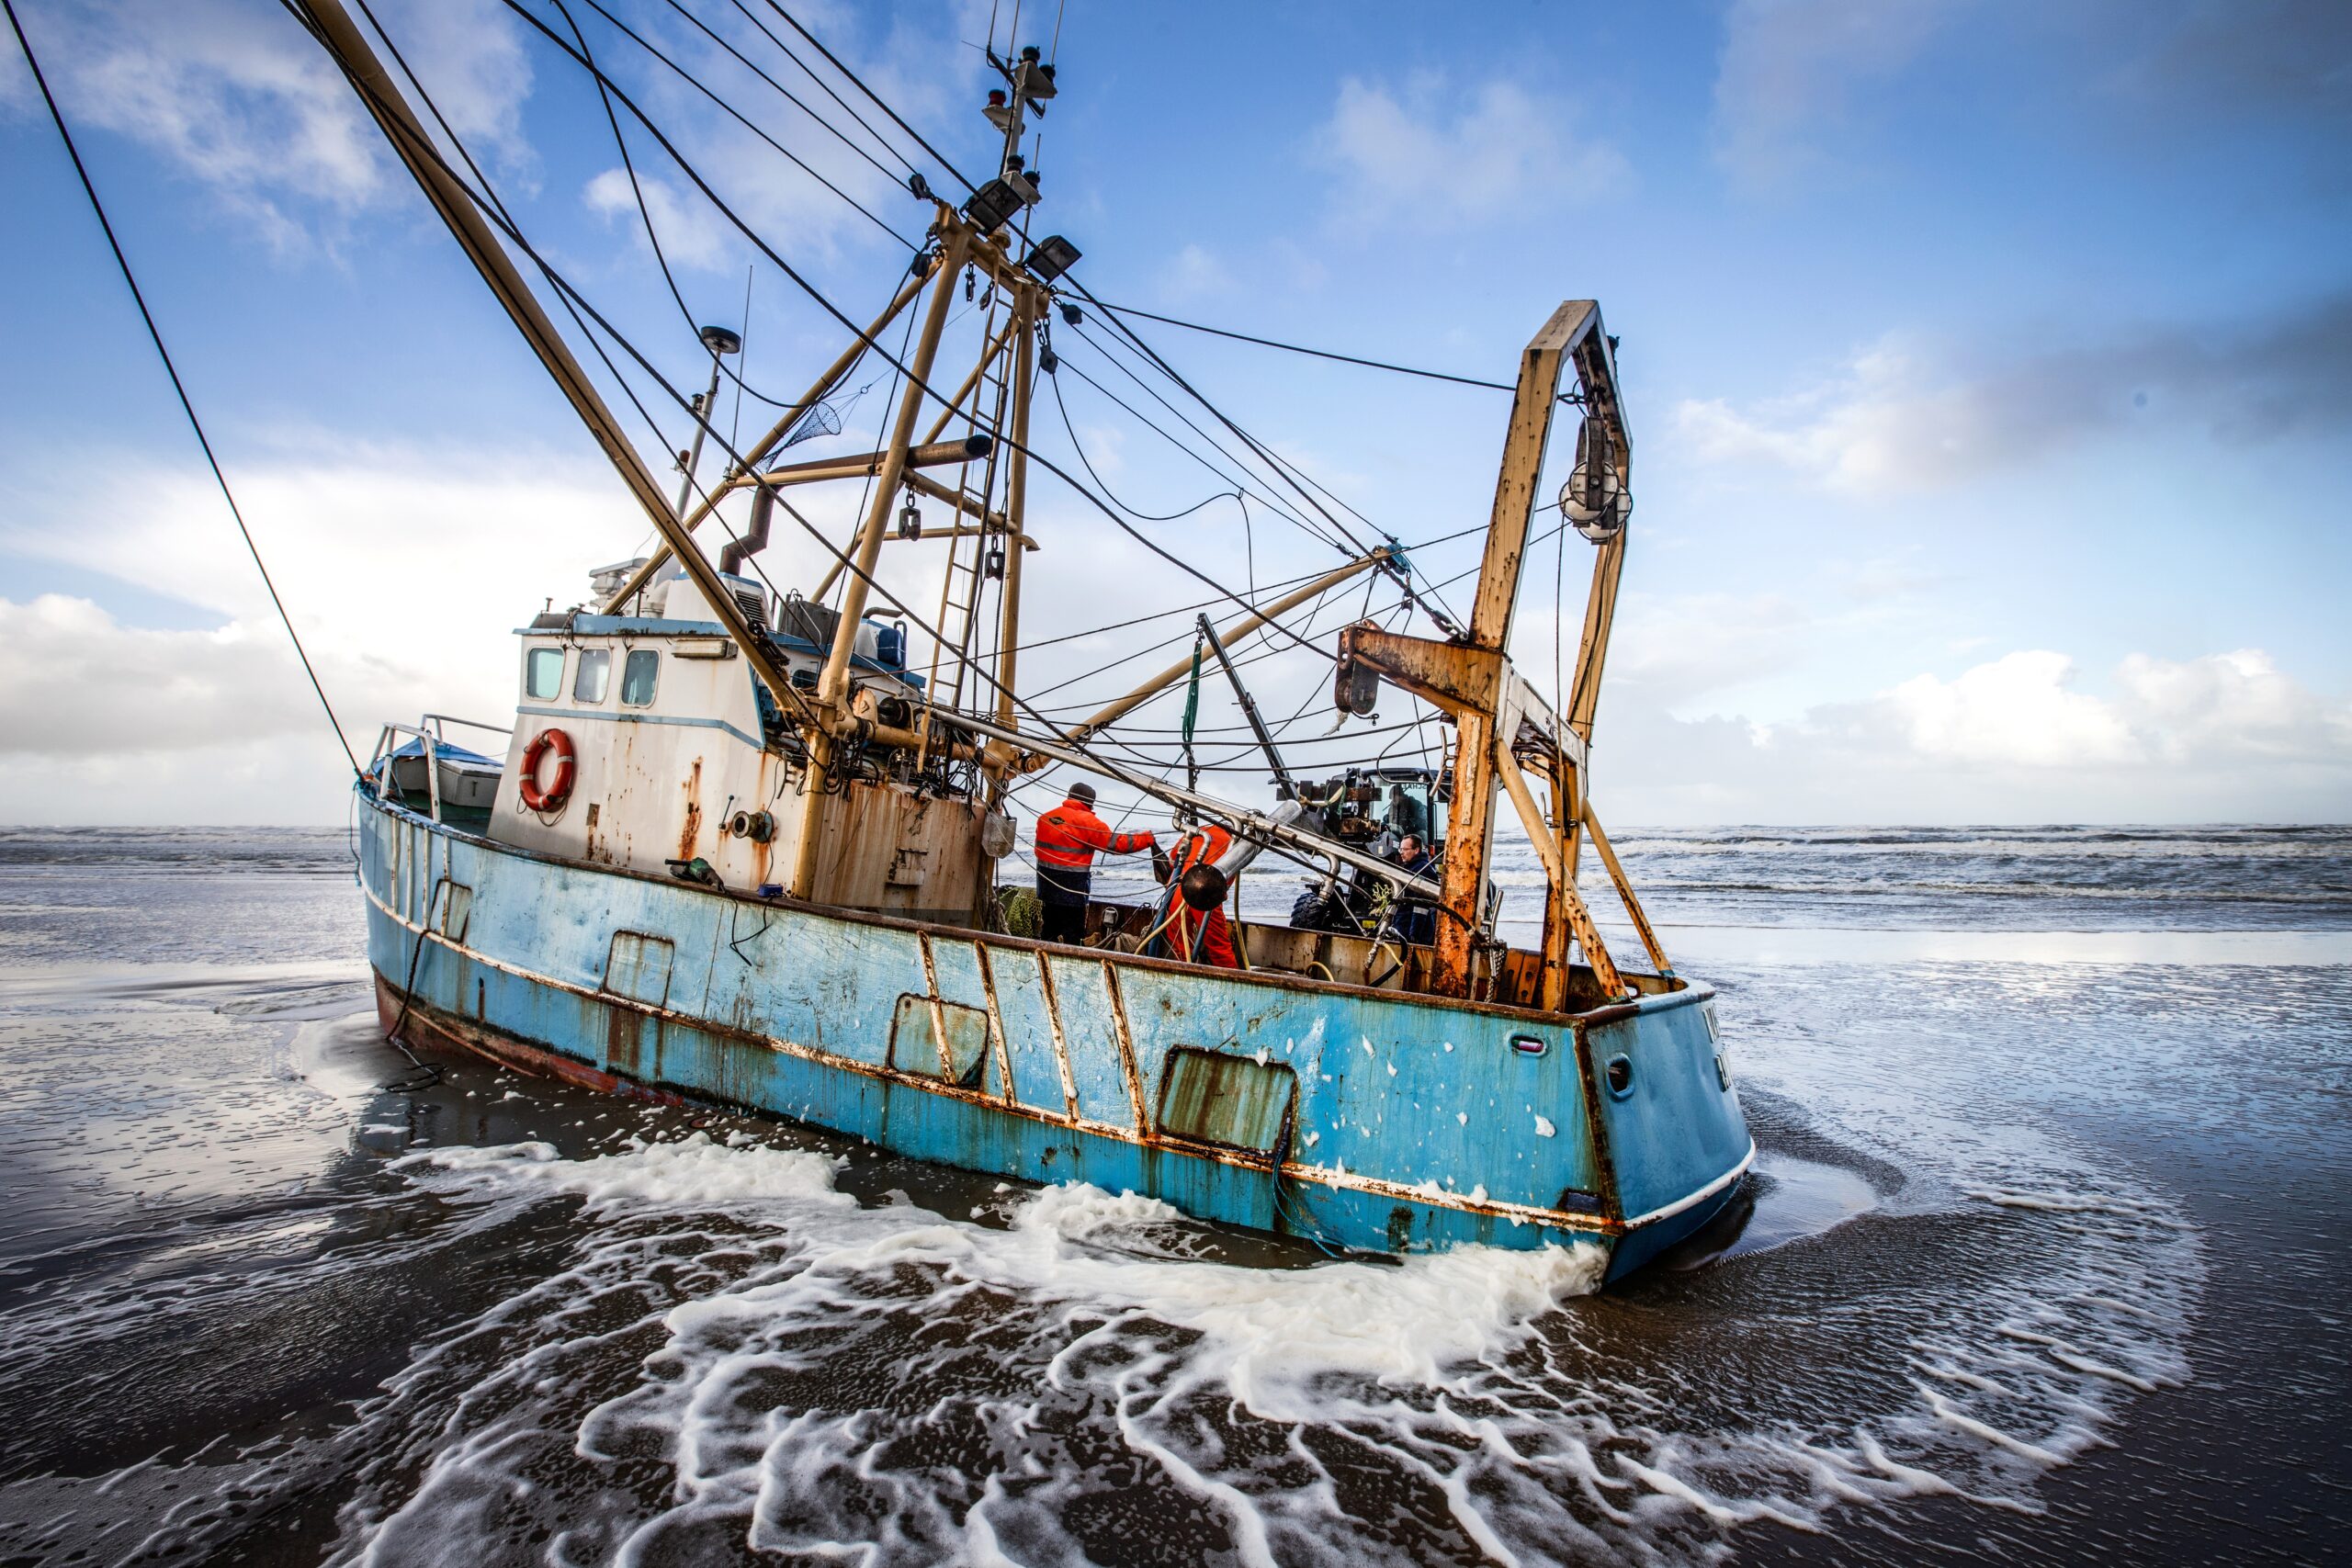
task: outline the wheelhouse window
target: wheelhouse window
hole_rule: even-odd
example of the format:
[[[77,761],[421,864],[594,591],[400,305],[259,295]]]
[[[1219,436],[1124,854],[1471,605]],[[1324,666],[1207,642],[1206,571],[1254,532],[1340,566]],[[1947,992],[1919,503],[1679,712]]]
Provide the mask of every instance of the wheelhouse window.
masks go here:
[[[656,649],[641,649],[629,651],[625,660],[619,702],[624,705],[641,707],[650,706],[654,701],[659,671],[660,655]]]
[[[580,657],[573,684],[573,699],[585,705],[600,705],[605,701],[609,682],[611,658],[610,649],[582,649]]]
[[[529,698],[536,700],[552,700],[560,694],[564,664],[564,650],[558,647],[537,647],[530,649],[527,655],[526,690]]]

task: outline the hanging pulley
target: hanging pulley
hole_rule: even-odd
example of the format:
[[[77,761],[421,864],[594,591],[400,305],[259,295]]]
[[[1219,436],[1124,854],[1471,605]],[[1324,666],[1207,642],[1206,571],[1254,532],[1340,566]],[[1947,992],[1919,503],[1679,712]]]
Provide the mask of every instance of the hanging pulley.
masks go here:
[[[918,540],[922,534],[922,517],[914,491],[910,487],[905,492],[902,505],[898,514],[897,526],[899,537],[903,540]]]
[[[1575,467],[1559,494],[1558,504],[1565,520],[1595,545],[1605,544],[1622,533],[1631,511],[1631,498],[1617,469],[1607,435],[1589,418],[1579,427]]]

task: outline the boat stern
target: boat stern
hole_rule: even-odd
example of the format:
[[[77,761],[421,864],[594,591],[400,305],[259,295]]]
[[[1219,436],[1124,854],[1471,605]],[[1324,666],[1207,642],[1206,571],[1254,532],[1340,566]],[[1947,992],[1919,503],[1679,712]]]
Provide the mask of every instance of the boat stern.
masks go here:
[[[1609,1278],[1622,1277],[1702,1227],[1729,1202],[1755,1154],[1721,1034],[1711,987],[1694,986],[1595,1012],[1580,1023],[1579,1043],[1597,1145],[1609,1172],[1621,1232],[1612,1253]]]

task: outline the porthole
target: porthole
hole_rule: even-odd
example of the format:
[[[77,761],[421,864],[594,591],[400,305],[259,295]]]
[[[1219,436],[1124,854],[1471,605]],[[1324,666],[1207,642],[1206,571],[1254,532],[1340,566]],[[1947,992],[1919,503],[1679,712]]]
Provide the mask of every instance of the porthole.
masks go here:
[[[1634,1086],[1634,1066],[1629,1056],[1621,1054],[1609,1058],[1604,1065],[1604,1078],[1611,1097],[1621,1100],[1630,1098]]]

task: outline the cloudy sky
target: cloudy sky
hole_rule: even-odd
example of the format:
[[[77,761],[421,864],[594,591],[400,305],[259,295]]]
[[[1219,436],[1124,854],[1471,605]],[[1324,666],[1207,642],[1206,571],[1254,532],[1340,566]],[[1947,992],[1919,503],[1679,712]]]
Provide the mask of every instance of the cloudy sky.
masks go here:
[[[1044,225],[1071,237],[1099,298],[1194,321],[1497,380],[1559,299],[1599,298],[1620,349],[1635,446],[1634,544],[1596,750],[1595,800],[1623,823],[2346,820],[2352,806],[2352,10],[2325,0],[1762,0],[1650,5],[1069,4],[1057,47],[1063,92],[1043,128]],[[17,0],[151,300],[355,745],[425,709],[496,719],[514,703],[514,627],[642,544],[644,523],[316,48],[267,0]],[[340,821],[345,771],[153,358],[19,58],[0,55],[0,821]],[[591,49],[783,260],[861,321],[888,294],[925,220],[887,148],[782,51],[755,21],[815,59],[763,0],[605,0],[685,76],[571,0]],[[697,385],[707,366],[658,270],[599,100],[578,69],[503,0],[375,0],[381,21],[540,250],[676,382]],[[1507,397],[1292,357],[1143,322],[1151,343],[1238,423],[1363,515],[1355,530],[1418,544],[1484,521]],[[1115,393],[1197,447],[1090,321],[1056,339],[1066,368],[1037,412],[1039,449],[1141,513],[1187,515],[1135,525],[1226,581],[1275,582],[1339,558],[1268,503],[1211,499],[1232,487],[1111,400]],[[1041,482],[1029,605],[1025,683],[1044,705],[1080,705],[1164,660],[1189,617],[1077,637],[1203,594],[1065,487]],[[841,329],[632,126],[631,155],[692,319],[747,327],[746,381],[787,399],[837,350]],[[964,169],[989,162],[980,44],[1013,6],[797,3],[786,7]],[[1564,581],[1571,655],[1589,547],[1532,567],[1514,650],[1549,688]],[[1295,657],[1251,668],[1309,759],[1381,745],[1328,731],[1327,666]],[[835,447],[870,445],[888,380],[860,371]],[[937,556],[893,548],[887,571],[920,609]],[[796,536],[764,558],[777,583],[808,582],[821,558]],[[652,404],[639,444],[661,469],[685,422]],[[1466,570],[1475,538],[1418,553],[1425,581]],[[724,429],[763,430],[761,405],[721,400]],[[1023,39],[1052,43],[1052,6],[1029,0]],[[953,189],[928,155],[887,124],[888,140]],[[764,134],[871,210],[820,187]],[[519,6],[570,37],[552,0]],[[815,504],[841,530],[854,493]]]

